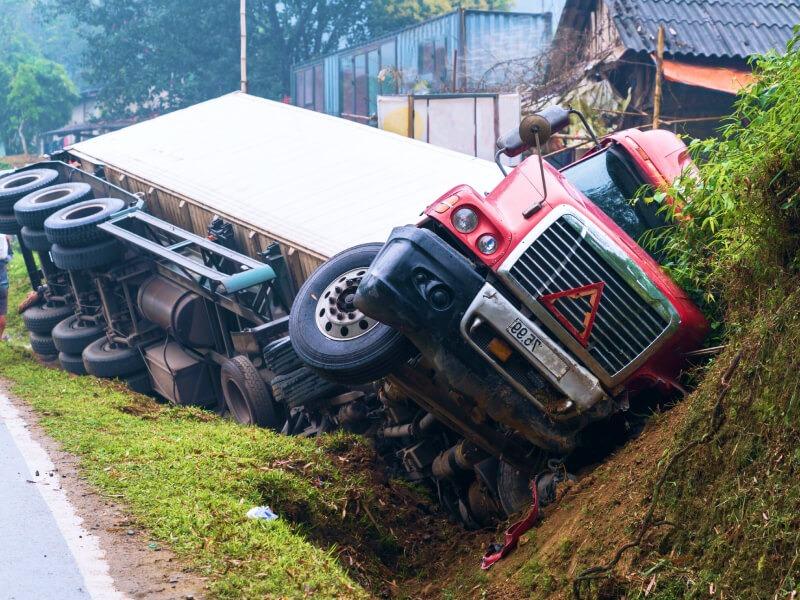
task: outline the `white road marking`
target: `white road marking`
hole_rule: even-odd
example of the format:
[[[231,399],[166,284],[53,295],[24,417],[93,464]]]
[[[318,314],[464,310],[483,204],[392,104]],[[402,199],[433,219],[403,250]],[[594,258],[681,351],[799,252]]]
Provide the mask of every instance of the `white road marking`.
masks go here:
[[[0,416],[22,456],[30,472],[30,480],[36,482],[36,487],[50,510],[84,580],[87,592],[96,600],[126,600],[127,596],[117,590],[110,575],[104,552],[100,546],[98,538],[82,527],[83,520],[77,515],[64,490],[50,483],[61,479],[48,476],[56,469],[45,449],[31,436],[26,423],[8,398],[0,393]]]

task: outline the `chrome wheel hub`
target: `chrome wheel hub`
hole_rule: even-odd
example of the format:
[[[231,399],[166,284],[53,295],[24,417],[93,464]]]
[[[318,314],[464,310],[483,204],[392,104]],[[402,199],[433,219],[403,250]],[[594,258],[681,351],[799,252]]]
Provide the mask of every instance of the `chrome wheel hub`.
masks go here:
[[[378,325],[378,321],[368,317],[353,304],[357,289],[368,268],[360,268],[348,272],[340,276],[323,291],[317,303],[315,318],[317,326],[326,337],[336,340],[351,340],[362,336]]]

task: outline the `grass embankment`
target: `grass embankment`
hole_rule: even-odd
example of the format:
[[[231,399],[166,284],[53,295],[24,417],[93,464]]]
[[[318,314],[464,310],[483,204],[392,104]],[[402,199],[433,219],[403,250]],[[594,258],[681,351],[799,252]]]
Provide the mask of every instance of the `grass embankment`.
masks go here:
[[[356,598],[379,595],[393,588],[395,579],[429,570],[436,557],[420,547],[426,537],[431,548],[450,535],[447,525],[434,524],[429,498],[401,483],[388,478],[365,440],[337,434],[316,440],[286,437],[263,429],[243,428],[201,410],[169,407],[129,391],[122,385],[89,377],[75,377],[40,365],[18,344],[0,344],[0,378],[10,384],[10,392],[35,408],[47,433],[80,458],[82,471],[97,489],[126,506],[138,525],[146,529],[155,542],[169,545],[195,571],[208,577],[211,596],[221,598]],[[29,290],[21,258],[18,254],[10,268],[11,281],[9,333],[13,341],[25,342],[26,333],[14,308]],[[271,522],[246,520],[248,508],[269,504],[281,519]]]
[[[663,233],[668,269],[684,287],[703,299],[708,313],[718,324],[719,338],[728,348],[700,372],[698,389],[679,407],[655,420],[642,436],[573,488],[516,557],[492,574],[492,590],[510,589],[512,596],[572,597],[572,579],[590,566],[607,564],[622,545],[636,538],[649,507],[654,506],[653,520],[669,522],[648,530],[641,543],[628,549],[607,576],[583,585],[582,598],[644,598],[663,600],[686,598],[795,598],[800,587],[800,295],[800,88],[800,42],[794,42],[783,57],[771,56],[758,61],[759,84],[740,95],[737,111],[720,140],[696,143],[704,184],[682,182],[671,192],[689,202],[685,211],[691,218]],[[677,454],[659,495],[654,494],[654,485]]]

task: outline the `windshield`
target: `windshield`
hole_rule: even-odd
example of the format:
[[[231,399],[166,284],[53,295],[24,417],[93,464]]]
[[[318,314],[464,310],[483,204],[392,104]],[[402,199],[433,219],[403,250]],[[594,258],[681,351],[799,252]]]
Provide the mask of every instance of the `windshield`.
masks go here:
[[[569,181],[635,240],[639,240],[648,229],[664,226],[664,222],[656,212],[657,206],[639,201],[632,205],[631,200],[635,198],[640,188],[647,184],[621,152],[613,148],[607,148],[593,156],[566,168],[562,171]]]

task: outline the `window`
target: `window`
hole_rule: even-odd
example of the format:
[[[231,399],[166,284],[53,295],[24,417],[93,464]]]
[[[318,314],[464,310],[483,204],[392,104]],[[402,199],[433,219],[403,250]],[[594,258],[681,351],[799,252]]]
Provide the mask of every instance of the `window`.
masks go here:
[[[301,69],[295,72],[295,96],[294,101],[295,105],[306,108],[319,111],[324,111],[324,69],[322,63],[314,66]]]
[[[354,101],[355,96],[354,92],[355,88],[353,61],[351,57],[340,59],[340,70],[341,92],[342,96],[341,109],[341,114],[354,114],[355,110]]]
[[[612,147],[566,168],[563,172],[569,181],[635,240],[639,239],[647,230],[665,225],[663,220],[656,212],[657,206],[641,202],[631,203],[645,182],[638,174],[635,167],[623,153]]]
[[[432,91],[445,91],[449,90],[448,74],[448,45],[447,40],[439,40],[435,41],[425,41],[420,43],[419,48],[419,78],[430,83]]]
[[[382,45],[380,49],[380,70],[396,68],[396,46],[393,40]],[[383,81],[380,85],[380,94],[392,94],[399,93],[399,81],[396,80],[393,71],[387,71]]]
[[[367,58],[368,95],[368,107],[367,114],[370,115],[377,113],[378,80],[378,75],[380,68],[380,61],[379,50],[376,49],[368,53]]]
[[[355,110],[353,114],[363,116],[367,115],[368,102],[367,93],[367,63],[365,54],[359,54],[354,57],[355,85]]]

